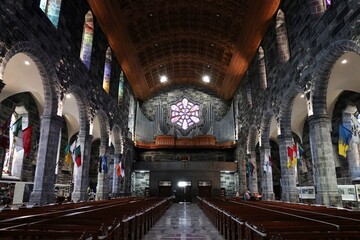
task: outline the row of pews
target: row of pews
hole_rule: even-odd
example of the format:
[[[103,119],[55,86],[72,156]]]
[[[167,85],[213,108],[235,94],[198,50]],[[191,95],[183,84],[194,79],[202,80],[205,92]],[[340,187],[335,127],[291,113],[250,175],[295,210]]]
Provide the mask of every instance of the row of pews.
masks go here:
[[[110,200],[48,205],[41,207],[35,206],[31,208],[21,207],[17,210],[9,210],[0,212],[0,239],[74,239],[89,240],[98,239],[137,240],[142,238],[165,212],[172,203],[172,198],[160,198],[156,197],[150,198],[126,197]]]
[[[360,239],[360,212],[343,209],[333,208],[328,208],[324,206],[313,206],[302,204],[296,204],[280,202],[260,201],[244,201],[239,198],[198,198],[200,207],[225,238],[225,239],[230,240],[244,239],[249,240],[258,240],[272,239],[276,240],[287,239]]]

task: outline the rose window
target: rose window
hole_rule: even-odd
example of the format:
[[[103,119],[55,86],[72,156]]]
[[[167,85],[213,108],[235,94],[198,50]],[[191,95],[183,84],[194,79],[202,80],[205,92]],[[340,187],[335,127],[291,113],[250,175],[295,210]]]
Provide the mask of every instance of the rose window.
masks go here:
[[[191,103],[187,98],[183,98],[182,100],[172,105],[171,106],[171,114],[170,112],[171,120],[170,118],[171,123],[178,125],[182,130],[187,130],[191,127],[200,122],[200,108],[198,104]]]

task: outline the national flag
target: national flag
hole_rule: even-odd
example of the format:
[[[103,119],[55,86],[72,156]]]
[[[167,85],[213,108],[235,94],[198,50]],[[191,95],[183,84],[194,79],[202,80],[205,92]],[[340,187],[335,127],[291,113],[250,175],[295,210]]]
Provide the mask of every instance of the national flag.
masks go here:
[[[32,126],[30,125],[22,131],[23,138],[22,140],[23,144],[24,152],[25,157],[28,157],[29,154],[31,149],[31,140],[32,130]]]
[[[11,116],[13,115],[10,115],[5,121],[1,128],[2,134],[4,134],[6,130],[10,127],[11,120]]]
[[[70,144],[68,143],[65,148],[64,153],[65,151],[65,162],[69,165],[71,164],[72,154],[70,150]]]
[[[117,165],[116,163],[116,172],[117,176],[119,176],[120,178],[121,174],[121,167],[119,162]]]
[[[302,166],[302,162],[301,164],[302,157],[304,153],[304,151],[300,144],[298,143],[297,142],[297,147],[298,163],[298,167]]]
[[[351,139],[352,135],[352,132],[342,124],[340,124],[339,127],[339,134],[338,147],[339,155],[344,156],[342,157],[346,158],[346,153],[349,147],[349,143]]]
[[[102,156],[102,170],[105,172],[103,173],[107,173],[107,158],[105,154]]]
[[[72,160],[74,163],[75,164],[76,157],[75,152],[77,143],[76,139],[70,146],[69,153],[70,151],[70,156]]]
[[[14,134],[14,136],[19,137],[20,134],[21,136],[22,130],[22,115],[21,117],[17,119],[17,121],[11,126],[13,127],[11,127]]]
[[[293,145],[293,157],[292,162],[293,166],[296,166],[297,165],[298,157],[297,145],[295,142]]]
[[[77,148],[76,146],[75,153],[75,162],[78,167],[82,166],[81,165],[81,151],[80,144]]]
[[[287,148],[288,154],[288,160],[287,167],[290,168],[292,164],[293,156],[294,152],[293,154],[293,150],[292,148],[288,146]]]

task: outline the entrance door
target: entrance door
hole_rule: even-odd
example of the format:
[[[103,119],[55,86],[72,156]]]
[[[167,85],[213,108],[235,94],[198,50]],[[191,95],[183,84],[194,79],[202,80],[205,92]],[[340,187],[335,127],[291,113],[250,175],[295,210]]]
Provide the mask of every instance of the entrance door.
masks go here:
[[[212,187],[211,181],[199,181],[198,184],[198,196],[201,197],[211,197],[211,185]]]
[[[191,202],[192,197],[191,190],[192,192],[191,181],[180,181],[179,183],[178,181],[177,197],[179,202]]]

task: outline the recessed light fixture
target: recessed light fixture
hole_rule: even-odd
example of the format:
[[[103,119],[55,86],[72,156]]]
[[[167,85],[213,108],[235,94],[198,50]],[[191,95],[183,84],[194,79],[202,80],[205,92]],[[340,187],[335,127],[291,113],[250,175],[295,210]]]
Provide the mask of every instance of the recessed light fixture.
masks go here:
[[[66,94],[66,98],[69,99],[71,98],[71,95],[70,94]]]
[[[220,14],[218,13],[217,12],[216,17],[220,17]]]
[[[305,94],[301,94],[301,98],[304,98],[305,96]]]
[[[347,63],[347,59],[345,59],[341,61],[342,64],[346,64]]]
[[[210,77],[208,75],[204,75],[206,76],[203,76],[202,80],[207,83],[211,82],[210,81]]]
[[[160,82],[163,83],[167,81],[167,77],[164,75],[160,77]]]
[[[26,60],[25,62],[24,60],[24,64],[28,66],[29,64],[30,66],[30,62]]]

